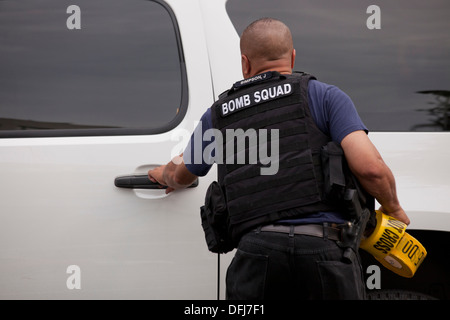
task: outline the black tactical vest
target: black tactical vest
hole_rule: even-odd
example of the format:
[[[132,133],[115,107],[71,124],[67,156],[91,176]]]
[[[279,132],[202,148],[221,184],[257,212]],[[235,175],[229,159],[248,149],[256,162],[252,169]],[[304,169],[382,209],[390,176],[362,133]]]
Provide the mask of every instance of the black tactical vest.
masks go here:
[[[211,109],[213,127],[221,131],[223,139],[221,147],[223,159],[222,163],[218,162],[218,181],[224,191],[229,213],[229,227],[233,239],[237,239],[248,230],[262,224],[267,224],[281,219],[297,217],[306,214],[321,211],[335,211],[332,206],[323,201],[323,176],[320,158],[320,148],[332,140],[318,128],[310,113],[307,94],[309,79],[316,79],[310,75],[302,73],[294,73],[290,75],[284,75],[277,72],[267,72],[236,83],[231,89],[221,95]],[[271,166],[278,169],[276,174],[260,174]],[[268,163],[268,158],[264,155],[272,156],[272,163]],[[275,163],[274,156],[277,152],[279,162]],[[267,152],[260,153],[261,148]]]

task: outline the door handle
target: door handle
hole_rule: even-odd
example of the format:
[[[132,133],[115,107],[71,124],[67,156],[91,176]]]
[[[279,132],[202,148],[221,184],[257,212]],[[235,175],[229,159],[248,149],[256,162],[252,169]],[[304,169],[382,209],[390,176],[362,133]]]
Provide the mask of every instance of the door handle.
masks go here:
[[[125,176],[116,177],[114,181],[115,186],[119,188],[138,189],[166,189],[167,187],[160,184],[152,182],[148,177],[148,175],[129,175]],[[198,186],[198,178],[187,188],[193,188]]]

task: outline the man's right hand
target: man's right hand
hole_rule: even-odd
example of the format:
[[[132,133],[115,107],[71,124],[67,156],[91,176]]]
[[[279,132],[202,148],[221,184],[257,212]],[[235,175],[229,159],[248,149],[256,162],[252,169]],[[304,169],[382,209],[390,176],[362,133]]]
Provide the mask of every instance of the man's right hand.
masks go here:
[[[382,205],[379,209],[381,211],[386,214],[391,216],[400,221],[403,222],[408,225],[410,224],[410,220],[404,210],[400,207],[399,209],[391,211],[386,210]]]

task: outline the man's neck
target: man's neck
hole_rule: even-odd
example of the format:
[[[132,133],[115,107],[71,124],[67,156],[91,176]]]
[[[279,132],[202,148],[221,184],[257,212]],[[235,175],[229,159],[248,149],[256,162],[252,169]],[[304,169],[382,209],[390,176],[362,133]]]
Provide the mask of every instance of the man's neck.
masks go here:
[[[276,71],[281,74],[292,74],[292,69],[289,64],[284,63],[280,63],[279,59],[274,61],[265,61],[264,63],[260,64],[259,68],[255,68],[247,78],[249,78],[262,73],[270,71]]]

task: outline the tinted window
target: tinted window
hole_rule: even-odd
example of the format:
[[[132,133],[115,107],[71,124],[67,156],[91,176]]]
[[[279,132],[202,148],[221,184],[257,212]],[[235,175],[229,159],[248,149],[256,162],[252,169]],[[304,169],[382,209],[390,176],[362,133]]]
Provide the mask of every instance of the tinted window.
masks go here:
[[[45,135],[126,134],[160,132],[168,129],[183,116],[187,102],[184,64],[175,20],[168,7],[159,1],[125,0],[20,0],[0,0],[0,135],[7,136],[24,135]],[[72,8],[73,3],[80,9]]]
[[[230,0],[227,5],[228,12],[239,34],[243,31],[248,24],[261,17],[273,17],[284,21],[291,29],[297,54],[296,69],[314,74],[321,81],[336,85],[346,92],[353,100],[361,117],[370,130],[381,131],[435,131],[450,130],[450,43],[449,39],[450,21],[448,14],[450,10],[450,2],[446,0],[394,0],[363,1],[305,0]],[[374,12],[366,13],[369,6],[375,3],[380,7],[380,29],[369,29],[366,24],[367,20],[371,20]]]

